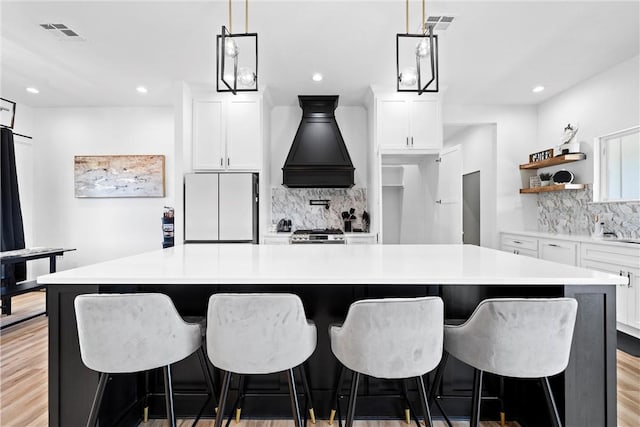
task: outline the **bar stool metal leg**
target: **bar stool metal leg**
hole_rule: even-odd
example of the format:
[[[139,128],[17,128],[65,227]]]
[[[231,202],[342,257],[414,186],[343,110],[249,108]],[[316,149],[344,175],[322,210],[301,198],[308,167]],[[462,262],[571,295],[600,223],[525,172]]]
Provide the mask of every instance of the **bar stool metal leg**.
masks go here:
[[[218,410],[216,414],[214,427],[221,427],[225,409],[229,389],[231,380],[231,373],[225,370],[224,374],[221,387],[220,398]]]
[[[345,373],[346,369],[344,365],[342,365],[339,374],[335,391],[331,401],[332,405],[328,422],[329,425],[333,425],[333,423],[338,405],[338,401],[340,392],[344,378]]]
[[[211,372],[207,363],[206,358],[203,347],[200,347],[197,352],[198,357],[205,379],[207,386],[208,395],[206,400],[197,415],[193,422],[192,427],[196,426],[204,411],[209,404],[212,399],[213,399],[215,407],[214,412],[217,411],[217,400],[215,394],[215,388],[214,383]]]
[[[314,412],[313,398],[306,373],[306,369],[304,368],[304,364],[299,366],[299,367],[302,378],[303,386],[305,394],[305,397],[309,403],[309,408],[308,410],[310,419],[312,424],[316,424],[315,411]]]
[[[174,408],[173,397],[173,390],[171,378],[171,369],[170,365],[166,365],[168,366],[163,367],[164,375],[165,397],[167,416],[167,418],[170,424],[170,427],[176,427],[176,421]]]
[[[442,380],[444,372],[449,355],[445,350],[444,352],[441,361],[438,366],[436,372],[429,395],[428,401],[430,406],[436,401],[439,389],[441,388]]]
[[[97,424],[97,420],[102,400],[104,393],[109,377],[109,375],[105,373],[100,373],[98,385],[94,398],[87,423],[87,427],[95,427]]]
[[[358,390],[359,381],[360,377],[360,373],[353,371],[353,374],[351,386],[347,415],[346,423],[346,427],[352,427],[354,422],[355,414],[356,402]]]
[[[479,427],[480,419],[480,410],[481,402],[483,371],[475,368],[474,375],[473,385],[472,404],[472,413],[470,423],[470,427]]]
[[[560,418],[550,385],[548,377],[544,377],[540,379],[549,411],[551,418],[551,423],[552,427],[562,427],[562,424]]]
[[[420,376],[415,378],[416,380],[420,397],[420,399],[422,406],[424,422],[427,427],[433,427],[433,423],[431,415],[423,378]]]
[[[287,372],[287,378],[288,382],[291,401],[292,410],[293,414],[295,427],[302,427],[299,405],[296,387],[295,382],[295,378],[293,369],[289,369]]]

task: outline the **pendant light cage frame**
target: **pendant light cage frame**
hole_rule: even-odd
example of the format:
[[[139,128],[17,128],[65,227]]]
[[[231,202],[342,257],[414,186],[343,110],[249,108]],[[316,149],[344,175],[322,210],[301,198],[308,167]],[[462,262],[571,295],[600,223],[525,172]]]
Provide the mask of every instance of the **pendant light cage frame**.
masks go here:
[[[411,92],[420,94],[439,92],[439,59],[438,36],[433,33],[433,26],[430,26],[425,34],[420,34],[398,33],[396,36],[396,87],[398,92]],[[415,44],[409,42],[412,40],[419,42],[419,39],[424,39],[428,39],[429,47],[430,48],[428,61],[424,61],[417,55],[415,55],[416,64],[417,80],[415,87],[407,87],[401,85],[401,76],[400,61],[401,45],[410,45],[415,47]],[[428,81],[424,82],[422,69],[423,63],[430,70],[430,74],[426,74],[428,77]],[[405,44],[401,40],[406,40]]]
[[[230,92],[235,95],[239,92],[258,92],[258,33],[238,33],[234,34],[230,33],[226,26],[222,26],[221,34],[218,34],[216,38],[216,88],[217,92]],[[242,43],[245,48],[247,44],[255,46],[253,50],[255,57],[255,80],[252,87],[243,87],[238,84],[238,72],[241,67],[239,63],[239,57],[245,52],[239,52],[232,60],[232,64],[229,64],[229,59],[225,53],[225,47],[228,39],[247,40],[254,39],[246,43]],[[233,82],[227,81],[227,75],[226,70],[230,65],[233,69]]]

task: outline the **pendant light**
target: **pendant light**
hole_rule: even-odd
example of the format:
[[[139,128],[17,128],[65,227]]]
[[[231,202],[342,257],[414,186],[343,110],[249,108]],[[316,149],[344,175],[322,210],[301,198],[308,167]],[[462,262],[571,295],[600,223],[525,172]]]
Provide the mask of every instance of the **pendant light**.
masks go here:
[[[229,16],[229,27],[223,26],[220,34],[216,38],[216,71],[217,75],[216,88],[218,92],[230,92],[235,95],[239,92],[258,91],[258,33],[248,33],[248,0],[245,0],[245,32],[234,34],[232,28],[232,2],[229,0],[228,4]]]
[[[421,34],[409,34],[409,0],[406,0],[406,34],[396,34],[396,58],[397,92],[416,92],[420,95],[425,92],[439,92],[438,56],[438,39],[434,32],[434,24],[427,25],[425,18],[425,0],[422,0],[422,11]]]

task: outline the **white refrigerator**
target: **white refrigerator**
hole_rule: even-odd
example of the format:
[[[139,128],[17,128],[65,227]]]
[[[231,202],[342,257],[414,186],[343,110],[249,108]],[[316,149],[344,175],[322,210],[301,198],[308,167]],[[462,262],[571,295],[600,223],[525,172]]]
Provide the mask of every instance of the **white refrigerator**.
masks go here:
[[[185,209],[185,243],[206,242],[249,243],[258,243],[258,175],[253,173],[193,173],[185,175],[184,205]]]

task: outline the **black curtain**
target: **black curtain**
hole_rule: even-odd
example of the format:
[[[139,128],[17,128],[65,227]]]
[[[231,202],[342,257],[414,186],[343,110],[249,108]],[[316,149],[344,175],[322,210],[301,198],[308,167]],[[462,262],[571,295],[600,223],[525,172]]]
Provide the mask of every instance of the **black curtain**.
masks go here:
[[[15,157],[15,151],[12,131],[7,128],[1,128],[0,176],[1,194],[0,217],[2,224],[1,251],[7,251],[25,248],[25,244],[23,222],[19,197]],[[17,282],[26,280],[26,263],[15,264],[14,274]]]

